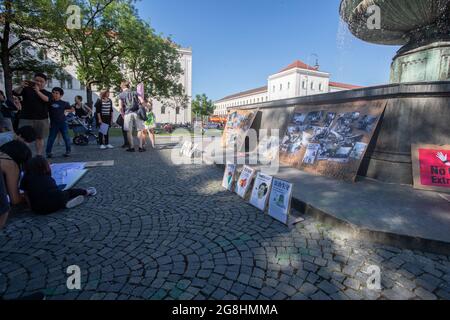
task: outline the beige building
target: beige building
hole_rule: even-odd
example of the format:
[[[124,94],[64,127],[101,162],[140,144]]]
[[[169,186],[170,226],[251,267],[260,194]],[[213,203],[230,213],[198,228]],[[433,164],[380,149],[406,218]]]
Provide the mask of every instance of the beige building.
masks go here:
[[[298,60],[274,74],[269,76],[267,82],[266,86],[261,87],[233,94],[223,98],[215,102],[215,110],[214,114],[220,116],[226,115],[229,108],[260,103],[270,101],[313,95],[321,94],[353,89],[362,88],[359,86],[335,82],[330,82],[330,74],[319,70],[319,66],[310,66]]]

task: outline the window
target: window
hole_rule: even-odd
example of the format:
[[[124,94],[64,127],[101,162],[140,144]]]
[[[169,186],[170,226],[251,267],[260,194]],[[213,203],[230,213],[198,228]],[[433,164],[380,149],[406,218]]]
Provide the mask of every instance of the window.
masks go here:
[[[61,88],[65,88],[65,81],[66,80],[62,79],[58,82],[60,82],[60,86]]]
[[[323,85],[321,82],[319,85],[319,90],[322,91],[323,91]]]
[[[311,82],[311,90],[314,90],[314,82]]]
[[[163,105],[161,108],[161,114],[165,114],[166,113],[166,109]]]
[[[290,87],[290,82],[288,82],[287,88],[289,91]]]
[[[86,89],[83,83],[80,82],[80,90],[85,90]]]
[[[280,84],[280,91],[282,91],[283,86],[284,85]]]
[[[307,89],[307,85],[305,80],[303,80],[302,85],[303,89]]]
[[[69,77],[67,81],[67,88],[69,89],[73,89],[73,81],[72,77]]]
[[[178,106],[176,109],[176,114],[179,115],[180,113],[180,109]]]
[[[47,81],[47,86],[49,87],[53,87],[53,80],[49,75]]]
[[[273,87],[273,92],[275,92],[275,84]]]

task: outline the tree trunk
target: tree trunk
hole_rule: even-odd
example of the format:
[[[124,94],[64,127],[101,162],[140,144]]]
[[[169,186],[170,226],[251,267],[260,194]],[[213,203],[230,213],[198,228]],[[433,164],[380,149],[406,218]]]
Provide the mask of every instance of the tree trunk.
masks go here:
[[[4,73],[5,95],[6,93],[7,98],[12,100],[13,82],[13,76],[10,67],[10,58],[9,43],[10,39],[11,27],[10,23],[8,20],[11,13],[11,2],[6,0],[5,5],[7,14],[4,16],[5,22],[4,20],[5,25],[4,26],[2,39],[1,46],[1,60],[2,68]]]
[[[2,47],[2,51],[1,62],[4,75],[5,95],[6,93],[7,98],[11,100],[12,102],[13,94],[13,77],[9,64],[9,56],[8,51],[4,52]]]
[[[92,84],[93,83],[89,82],[86,87],[87,104],[92,110],[93,106],[93,99]]]

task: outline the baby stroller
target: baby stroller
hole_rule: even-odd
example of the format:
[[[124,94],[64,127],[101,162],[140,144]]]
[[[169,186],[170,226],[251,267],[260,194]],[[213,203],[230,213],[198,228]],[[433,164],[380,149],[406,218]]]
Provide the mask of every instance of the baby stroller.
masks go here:
[[[88,145],[92,141],[98,141],[98,136],[94,132],[92,123],[87,119],[78,117],[73,114],[69,114],[66,119],[70,129],[74,132],[73,145],[84,146]]]

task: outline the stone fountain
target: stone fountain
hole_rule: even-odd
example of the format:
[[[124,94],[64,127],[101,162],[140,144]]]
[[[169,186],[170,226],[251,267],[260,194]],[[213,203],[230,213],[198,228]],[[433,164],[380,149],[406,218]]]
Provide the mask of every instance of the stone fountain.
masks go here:
[[[446,81],[450,80],[450,0],[342,0],[339,14],[348,25],[351,32],[358,38],[371,43],[402,46],[393,60],[390,79],[391,83],[417,82]],[[377,9],[379,16],[378,26],[372,22],[376,19]]]

